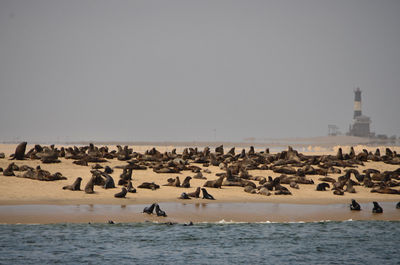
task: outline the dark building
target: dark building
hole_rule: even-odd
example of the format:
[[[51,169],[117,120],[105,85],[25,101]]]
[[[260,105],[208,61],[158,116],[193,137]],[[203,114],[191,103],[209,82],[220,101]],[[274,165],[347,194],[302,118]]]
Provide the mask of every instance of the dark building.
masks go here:
[[[361,91],[358,87],[354,92],[355,94],[354,105],[354,109],[353,122],[349,129],[349,135],[361,137],[371,137],[370,126],[371,121],[369,117],[362,115],[361,104]]]

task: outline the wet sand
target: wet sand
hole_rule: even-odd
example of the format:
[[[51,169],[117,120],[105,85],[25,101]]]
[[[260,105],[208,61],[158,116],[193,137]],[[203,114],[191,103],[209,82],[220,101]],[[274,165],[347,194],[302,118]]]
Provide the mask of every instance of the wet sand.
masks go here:
[[[186,223],[190,221],[197,223],[202,222],[283,222],[310,222],[327,221],[366,220],[400,221],[400,209],[395,209],[395,203],[385,202],[380,204],[384,210],[383,214],[372,214],[373,203],[361,204],[362,211],[349,211],[349,204],[309,205],[274,203],[198,203],[194,204],[174,203],[161,203],[159,207],[167,213],[168,217],[158,217],[154,214],[150,215],[142,212],[144,207],[149,205],[63,205],[34,205],[0,206],[0,223],[15,224],[80,223],[104,223],[112,220],[117,223],[136,222],[169,222]]]

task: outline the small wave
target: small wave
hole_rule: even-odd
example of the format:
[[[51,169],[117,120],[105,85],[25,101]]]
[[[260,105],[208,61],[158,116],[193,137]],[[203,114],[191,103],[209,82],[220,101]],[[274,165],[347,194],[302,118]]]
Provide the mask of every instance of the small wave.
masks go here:
[[[248,222],[239,222],[231,220],[230,221],[226,221],[223,219],[215,223],[220,224],[244,224]]]

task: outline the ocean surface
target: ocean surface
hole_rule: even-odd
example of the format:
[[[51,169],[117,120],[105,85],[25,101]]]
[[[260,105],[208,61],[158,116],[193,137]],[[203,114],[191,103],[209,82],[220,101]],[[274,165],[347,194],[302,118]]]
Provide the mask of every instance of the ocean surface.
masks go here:
[[[201,223],[190,226],[149,223],[97,224],[49,224],[45,225],[5,224],[0,225],[0,264],[198,264],[366,264],[400,264],[400,221],[357,221],[294,223],[231,223],[222,221],[215,223]]]

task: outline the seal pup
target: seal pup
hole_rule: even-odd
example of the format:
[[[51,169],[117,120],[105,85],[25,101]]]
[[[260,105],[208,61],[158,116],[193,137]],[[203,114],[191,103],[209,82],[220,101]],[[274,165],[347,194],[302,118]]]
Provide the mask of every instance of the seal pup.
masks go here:
[[[121,192],[115,194],[114,197],[117,198],[125,198],[125,197],[127,193],[127,190],[124,186],[121,191]]]
[[[200,189],[202,190],[203,194],[203,199],[215,200],[215,198],[210,194],[209,194],[205,188]]]
[[[157,204],[156,203],[155,209],[157,216],[167,217],[167,213],[166,215],[165,211],[161,210],[159,205]]]
[[[360,211],[361,209],[360,205],[353,199],[352,198],[350,206],[350,210],[356,211]]]
[[[373,213],[383,213],[383,211],[382,207],[378,204],[379,203],[374,201],[373,204],[374,204],[374,208],[372,210]]]
[[[14,159],[19,160],[23,160],[25,156],[25,154],[27,142],[23,142],[21,143],[17,146],[14,154],[13,155],[12,161]]]
[[[94,192],[94,181],[96,177],[94,176],[93,175],[87,184],[86,183],[85,190],[84,188],[85,193],[89,194],[93,194]]]
[[[78,177],[74,182],[72,185],[68,185],[63,187],[64,190],[69,190],[76,191],[80,190],[80,187],[82,179],[81,177]]]
[[[156,205],[156,203],[153,203],[153,204],[149,206],[144,208],[143,211],[143,213],[152,214],[154,209]]]
[[[201,187],[197,187],[197,188],[194,192],[188,193],[189,198],[190,197],[199,198],[201,189],[199,188]]]
[[[183,192],[180,196],[179,199],[191,199],[187,193]]]

